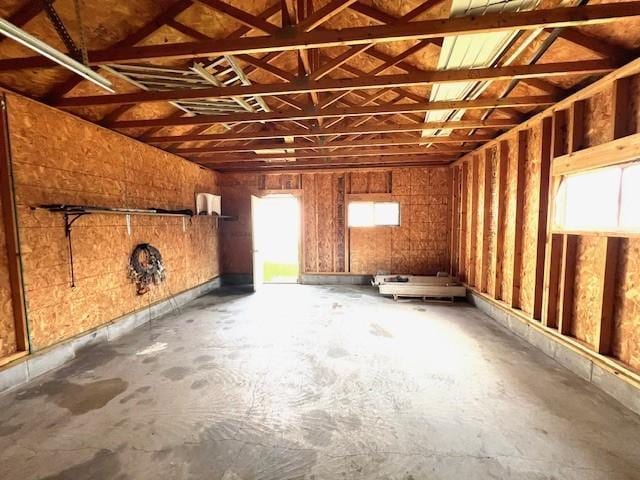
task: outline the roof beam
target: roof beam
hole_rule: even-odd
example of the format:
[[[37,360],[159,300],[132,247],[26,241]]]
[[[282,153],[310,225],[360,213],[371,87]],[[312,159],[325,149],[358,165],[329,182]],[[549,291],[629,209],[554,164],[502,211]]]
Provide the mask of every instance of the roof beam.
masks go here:
[[[230,162],[216,162],[215,160],[205,161],[198,160],[196,163],[212,165],[213,168],[234,167],[245,167],[253,165],[255,167],[258,162],[271,166],[280,165],[288,167],[309,166],[317,166],[354,165],[409,164],[414,165],[424,165],[436,163],[440,164],[449,163],[457,159],[457,155],[446,154],[438,155],[428,155],[407,155],[373,156],[351,157],[335,157],[328,159],[302,159],[297,161],[291,162],[274,163],[262,161]]]
[[[315,129],[307,130],[303,129],[289,130],[265,130],[253,132],[231,133],[196,135],[183,135],[159,137],[151,137],[147,139],[147,143],[160,144],[181,143],[187,141],[224,141],[239,140],[272,139],[288,137],[311,137],[339,135],[380,134],[420,131],[427,129],[455,129],[494,128],[503,129],[519,125],[516,121],[497,119],[489,120],[469,120],[407,124],[399,124],[387,123],[383,125],[353,127],[349,125],[337,128]]]
[[[272,154],[262,153],[258,154],[249,152],[243,154],[221,155],[218,154],[214,157],[205,158],[196,156],[204,153],[208,154],[211,152],[193,152],[188,155],[195,161],[203,163],[223,163],[257,161],[267,161],[283,159],[338,158],[369,156],[423,155],[427,156],[432,155],[443,155],[455,153],[469,153],[474,148],[468,147],[459,147],[440,150],[436,149],[416,146],[418,147],[370,148],[365,148],[350,150],[340,149],[330,152],[314,152],[270,153]],[[172,153],[181,154],[190,153],[183,150],[176,150]]]
[[[117,105],[122,104],[209,98],[227,98],[237,96],[253,96],[286,95],[302,93],[353,90],[376,88],[387,88],[417,85],[427,85],[435,83],[477,80],[493,80],[521,78],[537,78],[564,75],[604,74],[614,70],[614,66],[607,60],[584,61],[553,63],[487,68],[432,71],[413,74],[370,76],[347,79],[324,79],[317,81],[303,79],[293,82],[266,84],[255,84],[248,86],[235,86],[128,93],[122,94],[83,96],[62,99],[54,104],[59,107],[75,107],[95,105]]]
[[[294,50],[410,40],[430,39],[467,34],[555,27],[567,27],[607,23],[626,18],[640,16],[640,1],[602,4],[508,13],[489,13],[479,16],[470,16],[386,25],[349,28],[336,31],[318,29],[307,32],[285,29],[271,36],[251,37],[231,40],[225,39],[206,41],[106,49],[89,52],[90,64],[97,65],[103,63],[134,62],[142,60],[209,57],[231,54],[270,52],[276,50]],[[49,59],[41,56],[21,58],[3,59],[0,63],[0,70],[45,67],[54,65]]]
[[[426,143],[433,144],[481,143],[491,140],[494,136],[476,134],[463,137],[444,136],[440,137],[393,137],[355,140],[337,141],[329,143],[311,142],[295,142],[291,143],[275,142],[260,142],[243,145],[184,147],[173,151],[177,154],[190,153],[235,153],[259,151],[284,150],[307,150],[311,149],[318,150],[342,148],[382,146],[415,145]]]
[[[395,66],[399,63],[403,63],[407,57],[421,50],[430,44],[428,41],[420,41],[405,51],[394,57],[391,57],[381,65],[368,72],[368,75],[376,76]],[[351,93],[351,91],[347,90],[338,93],[324,100],[320,106],[324,108],[330,105],[336,101]],[[363,76],[367,74],[359,74]]]
[[[132,120],[112,123],[112,128],[138,128],[143,127],[197,125],[221,123],[247,123],[273,121],[307,120],[319,118],[350,117],[372,115],[392,115],[406,113],[424,112],[435,110],[465,109],[506,108],[521,106],[551,106],[558,100],[551,96],[533,96],[531,97],[508,97],[500,99],[484,98],[473,100],[458,100],[369,106],[348,108],[319,109],[313,108],[300,111],[296,110],[246,113],[234,113],[219,115],[202,115],[172,119]]]
[[[114,48],[128,46],[132,46],[139,42],[160,28],[192,5],[192,0],[178,0],[172,4],[146,24],[120,41],[113,45]],[[85,79],[77,75],[72,75],[70,78],[54,87],[48,92],[46,98],[47,102],[52,102],[62,97],[69,92]]]

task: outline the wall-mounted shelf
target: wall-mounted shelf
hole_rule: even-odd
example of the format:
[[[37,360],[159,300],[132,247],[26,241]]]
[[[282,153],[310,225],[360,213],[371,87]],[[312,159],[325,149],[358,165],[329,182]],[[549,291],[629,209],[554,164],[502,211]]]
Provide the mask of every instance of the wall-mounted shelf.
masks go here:
[[[75,278],[73,258],[73,251],[71,238],[72,226],[78,219],[86,215],[97,214],[126,215],[160,216],[167,217],[193,217],[194,213],[191,209],[173,210],[157,208],[152,209],[117,208],[94,206],[71,205],[59,204],[42,204],[30,208],[35,209],[41,209],[56,213],[60,213],[64,215],[64,221],[65,235],[68,242],[68,246],[70,263],[71,287],[75,287]],[[237,217],[221,215],[215,215],[217,229],[220,219],[226,221],[237,220]]]
[[[32,208],[37,209],[44,209],[51,212],[62,213],[68,215],[104,214],[135,215],[166,216],[174,216],[189,217],[193,216],[193,211],[189,209],[177,210],[159,209],[161,208],[151,209],[113,208],[109,207],[88,206],[57,204],[43,204]]]
[[[54,204],[41,204],[31,209],[43,209],[55,213],[60,213],[64,215],[65,229],[65,233],[68,243],[70,265],[71,283],[71,287],[75,287],[75,277],[73,257],[73,251],[71,238],[72,226],[78,219],[86,215],[95,214],[132,215],[160,216],[185,217],[193,217],[193,211],[189,210],[146,209],[111,208],[109,207],[89,206]]]

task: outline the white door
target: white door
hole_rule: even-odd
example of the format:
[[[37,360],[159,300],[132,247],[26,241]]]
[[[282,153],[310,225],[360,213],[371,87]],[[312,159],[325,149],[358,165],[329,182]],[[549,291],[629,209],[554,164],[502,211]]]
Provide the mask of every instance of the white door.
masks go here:
[[[259,214],[260,216],[261,198],[251,195],[251,202],[252,226],[252,248],[253,270],[253,288],[256,292],[263,283],[264,274],[263,270],[264,268],[264,264],[262,256],[259,250],[260,241]]]

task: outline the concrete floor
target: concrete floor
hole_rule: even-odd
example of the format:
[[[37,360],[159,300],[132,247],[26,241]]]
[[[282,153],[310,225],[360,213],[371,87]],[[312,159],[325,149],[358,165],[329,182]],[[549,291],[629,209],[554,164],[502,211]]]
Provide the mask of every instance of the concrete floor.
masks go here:
[[[225,289],[196,300],[177,313],[144,326],[117,342],[87,349],[81,358],[21,389],[0,397],[0,479],[220,479],[224,480],[343,479],[609,479],[640,479],[640,418],[465,304],[450,306],[394,301],[379,297],[368,287],[269,286],[253,296]]]

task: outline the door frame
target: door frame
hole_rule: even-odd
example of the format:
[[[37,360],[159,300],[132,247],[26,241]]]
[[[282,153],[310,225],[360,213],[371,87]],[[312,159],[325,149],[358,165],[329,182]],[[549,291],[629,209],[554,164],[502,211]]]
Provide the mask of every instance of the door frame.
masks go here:
[[[297,283],[302,284],[303,267],[304,253],[303,231],[304,227],[303,189],[265,189],[251,195],[263,199],[277,195],[284,196],[293,196],[298,200],[299,216],[298,248],[298,272]],[[253,235],[253,227],[252,229],[252,237]]]

